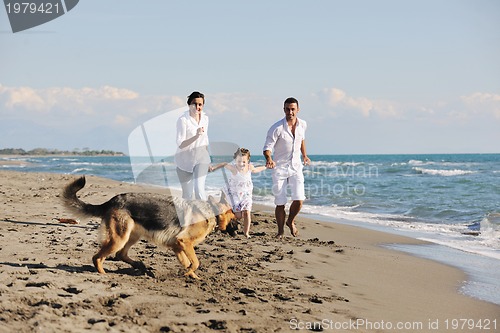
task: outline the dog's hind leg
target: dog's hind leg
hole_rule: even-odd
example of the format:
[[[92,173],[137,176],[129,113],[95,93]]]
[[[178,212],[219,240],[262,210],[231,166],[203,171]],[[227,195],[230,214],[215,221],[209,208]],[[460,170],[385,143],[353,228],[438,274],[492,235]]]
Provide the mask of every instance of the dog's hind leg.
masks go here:
[[[103,242],[99,251],[92,258],[95,267],[100,274],[106,274],[103,267],[103,263],[108,256],[119,251],[124,248],[128,241],[133,227],[133,220],[129,217],[125,217],[118,214],[114,214],[106,221],[102,221],[106,224],[107,238]]]
[[[129,237],[127,242],[123,248],[119,251],[117,252],[116,257],[117,259],[125,262],[129,264],[133,267],[140,270],[146,270],[146,266],[140,261],[135,261],[128,256],[128,252],[131,247],[132,246],[140,240],[141,236],[139,233],[133,232],[132,232]]]
[[[103,243],[99,251],[93,257],[93,263],[97,270],[101,274],[106,274],[103,268],[103,264],[106,258],[111,254],[116,252],[122,248],[126,242],[126,240],[119,241],[115,238],[111,238]]]

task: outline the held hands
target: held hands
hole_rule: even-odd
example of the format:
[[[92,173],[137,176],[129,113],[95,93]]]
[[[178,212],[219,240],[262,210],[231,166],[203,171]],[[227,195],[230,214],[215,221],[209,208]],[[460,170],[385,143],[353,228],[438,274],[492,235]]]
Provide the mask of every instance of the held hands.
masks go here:
[[[266,168],[271,169],[275,168],[275,164],[276,165],[274,161],[271,159],[267,159],[266,162]]]
[[[227,165],[229,164],[226,162],[222,162],[224,163],[220,163],[215,165],[209,165],[209,169],[208,170],[209,172],[213,172],[221,168],[226,166]]]

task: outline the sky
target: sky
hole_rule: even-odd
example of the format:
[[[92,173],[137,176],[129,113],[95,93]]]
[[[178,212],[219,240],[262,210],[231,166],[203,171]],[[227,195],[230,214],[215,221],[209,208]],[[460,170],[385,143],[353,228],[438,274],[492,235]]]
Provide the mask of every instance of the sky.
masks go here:
[[[260,155],[268,128],[283,116],[283,101],[292,95],[300,102],[299,117],[307,122],[306,143],[308,154],[500,153],[500,2],[493,0],[343,1],[329,0],[217,1],[129,0],[83,0],[63,16],[29,30],[13,33],[4,7],[0,11],[0,148],[98,149],[128,152],[129,137],[134,130],[154,118],[186,106],[187,96],[193,91],[202,91],[206,97],[205,110],[210,120],[208,134],[211,142],[231,142],[250,149],[254,155]],[[176,130],[172,124],[165,123],[165,131]]]

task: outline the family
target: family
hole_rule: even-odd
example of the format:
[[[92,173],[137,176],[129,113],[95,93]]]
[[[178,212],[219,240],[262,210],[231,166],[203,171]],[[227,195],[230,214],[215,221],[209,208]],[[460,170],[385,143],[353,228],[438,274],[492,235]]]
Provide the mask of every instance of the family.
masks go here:
[[[292,97],[288,98],[284,101],[284,117],[272,125],[268,130],[263,149],[263,154],[266,160],[266,165],[257,167],[250,163],[250,150],[240,147],[234,154],[234,161],[230,163],[223,163],[213,166],[208,149],[209,141],[208,134],[209,119],[203,111],[205,103],[205,95],[199,92],[193,92],[188,97],[187,103],[189,108],[177,121],[177,133],[176,137],[177,151],[175,158],[176,170],[181,184],[183,199],[193,200],[193,191],[196,199],[206,200],[205,183],[208,172],[224,167],[229,171],[226,191],[232,204],[234,213],[239,219],[243,218],[244,225],[243,230],[246,237],[250,237],[250,233],[253,185],[250,174],[261,172],[267,169],[272,169],[273,186],[272,191],[275,198],[275,214],[278,227],[277,238],[283,238],[286,224],[294,237],[299,234],[294,220],[302,208],[302,204],[305,197],[303,167],[311,162],[306,152],[305,137],[307,123],[297,116],[300,110],[298,100]],[[287,201],[287,188],[290,189],[292,202],[287,216],[285,209]]]

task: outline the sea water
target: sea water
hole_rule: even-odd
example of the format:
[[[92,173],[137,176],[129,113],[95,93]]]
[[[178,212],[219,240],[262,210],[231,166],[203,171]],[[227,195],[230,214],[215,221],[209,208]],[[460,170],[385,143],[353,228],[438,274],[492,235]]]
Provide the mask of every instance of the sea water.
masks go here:
[[[472,278],[464,292],[500,305],[500,279],[488,278],[486,282],[480,279],[481,272],[486,273],[492,266],[500,273],[500,154],[435,154],[431,155],[320,155],[310,156],[312,163],[304,168],[306,198],[302,212],[317,215],[325,221],[350,221],[361,226],[381,229],[428,241],[438,245],[430,252],[424,247],[398,248],[425,257],[431,257],[427,252],[440,253],[434,258],[459,267],[459,262],[467,262],[468,270],[461,266]],[[152,159],[148,157],[130,160],[128,156],[99,156],[93,157],[64,156],[60,157],[22,157],[0,158],[0,168],[31,172],[50,172],[79,175],[89,174],[126,182],[139,181],[161,186],[180,188],[177,178],[172,157]],[[254,202],[273,206],[271,170],[253,175],[254,189]],[[222,169],[207,176],[207,192],[216,194],[224,185],[226,177]],[[475,282],[482,286],[486,283],[496,291],[487,297],[469,287]],[[259,156],[252,156],[252,164],[263,165],[265,160]],[[230,161],[228,156],[213,156],[213,162]],[[474,260],[466,259],[472,255]]]

